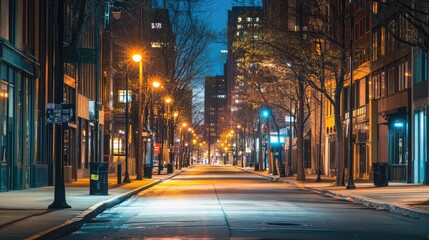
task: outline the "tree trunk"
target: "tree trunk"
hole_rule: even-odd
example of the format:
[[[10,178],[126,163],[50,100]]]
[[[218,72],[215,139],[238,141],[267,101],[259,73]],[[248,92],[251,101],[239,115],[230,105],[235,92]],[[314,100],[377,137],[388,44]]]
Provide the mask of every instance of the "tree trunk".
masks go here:
[[[303,162],[303,150],[304,128],[304,84],[302,80],[301,79],[298,83],[298,96],[299,102],[298,100],[297,119],[297,130],[296,128],[297,134],[297,181],[301,181],[305,180],[305,176]]]
[[[334,100],[335,98],[334,113],[335,117],[336,145],[336,183],[337,186],[344,186],[344,157],[343,159],[344,154],[343,143],[343,131],[341,118],[340,103],[340,93],[335,93]]]
[[[346,52],[345,24],[346,8],[346,0],[341,0],[341,11],[340,16],[341,20],[341,37],[340,41],[341,47],[341,54],[340,65],[339,82],[338,80],[334,95],[334,109],[335,119],[336,141],[336,159],[337,163],[336,186],[344,186],[344,157],[343,140],[343,131],[341,115],[341,94],[345,80]]]

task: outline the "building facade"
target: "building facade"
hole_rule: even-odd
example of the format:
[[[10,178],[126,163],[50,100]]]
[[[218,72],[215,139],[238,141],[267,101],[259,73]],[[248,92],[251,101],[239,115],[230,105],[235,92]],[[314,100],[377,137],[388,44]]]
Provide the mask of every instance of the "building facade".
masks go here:
[[[105,95],[101,90],[109,84],[107,80],[100,77],[102,70],[102,58],[103,34],[109,15],[103,12],[107,9],[105,3],[90,7],[95,10],[78,16],[85,19],[81,25],[72,23],[77,20],[72,17],[71,11],[79,6],[64,4],[64,27],[58,28],[59,20],[56,9],[61,5],[56,1],[20,1],[0,1],[0,42],[1,110],[1,150],[2,160],[0,173],[1,191],[25,189],[26,188],[53,185],[55,172],[59,167],[64,166],[65,180],[70,181],[89,175],[89,162],[102,162],[103,144],[104,106]],[[60,105],[70,112],[57,121],[50,112]],[[64,66],[58,58],[59,47],[64,50]],[[56,76],[56,69],[61,69],[64,75]],[[62,45],[57,44],[60,35],[64,40]],[[56,89],[62,89],[63,94],[59,97]],[[63,139],[57,139],[59,130]],[[54,157],[59,152],[60,160]],[[62,125],[61,129],[57,128],[58,124]]]

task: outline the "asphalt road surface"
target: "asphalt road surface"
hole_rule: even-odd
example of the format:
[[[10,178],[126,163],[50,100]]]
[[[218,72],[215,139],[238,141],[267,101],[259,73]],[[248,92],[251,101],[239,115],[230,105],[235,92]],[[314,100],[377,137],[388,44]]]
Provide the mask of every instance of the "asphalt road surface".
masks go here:
[[[269,179],[241,171],[233,167],[199,165],[167,181],[147,190],[119,205],[104,212],[65,239],[226,239],[378,239],[429,239],[429,222],[388,212],[380,211],[340,200],[324,197],[314,193],[303,191],[284,183],[273,182]]]

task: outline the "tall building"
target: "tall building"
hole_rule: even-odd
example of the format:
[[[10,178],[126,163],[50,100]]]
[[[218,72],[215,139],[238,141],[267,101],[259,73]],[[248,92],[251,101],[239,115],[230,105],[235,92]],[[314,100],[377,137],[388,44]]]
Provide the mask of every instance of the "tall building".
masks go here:
[[[209,76],[205,78],[204,115],[204,123],[206,131],[206,139],[209,144],[213,144],[217,142],[223,130],[224,130],[229,126],[225,126],[226,121],[228,113],[227,108],[227,88],[226,81],[224,76]]]
[[[237,121],[234,117],[240,109],[240,105],[242,102],[242,94],[247,87],[244,80],[249,77],[249,71],[256,70],[251,66],[257,66],[250,64],[245,66],[244,56],[243,52],[239,50],[234,45],[238,43],[249,36],[254,38],[258,38],[258,31],[262,25],[262,11],[261,7],[249,6],[237,6],[228,11],[228,53],[226,65],[227,97],[228,110],[232,118],[226,120],[233,126]],[[247,69],[247,66],[251,69]]]

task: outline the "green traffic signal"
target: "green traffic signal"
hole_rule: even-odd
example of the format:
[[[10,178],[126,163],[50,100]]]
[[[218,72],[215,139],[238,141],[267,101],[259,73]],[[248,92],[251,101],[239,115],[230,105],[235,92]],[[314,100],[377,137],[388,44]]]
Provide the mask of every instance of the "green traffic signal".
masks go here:
[[[265,119],[267,119],[269,117],[270,113],[269,109],[263,109],[261,112],[261,116]]]

